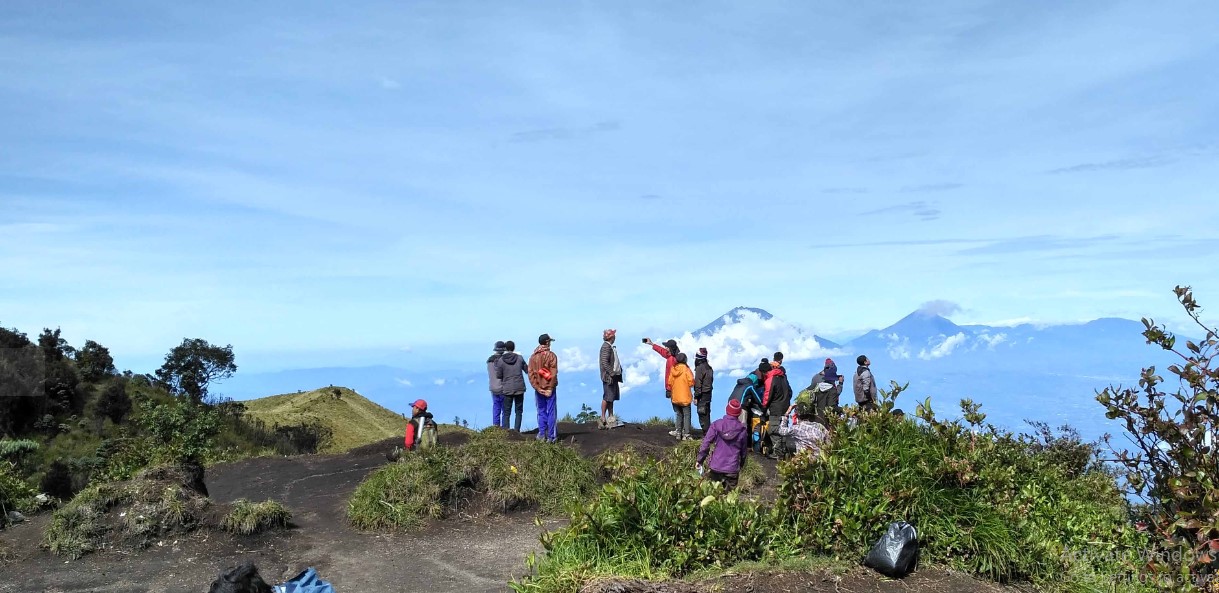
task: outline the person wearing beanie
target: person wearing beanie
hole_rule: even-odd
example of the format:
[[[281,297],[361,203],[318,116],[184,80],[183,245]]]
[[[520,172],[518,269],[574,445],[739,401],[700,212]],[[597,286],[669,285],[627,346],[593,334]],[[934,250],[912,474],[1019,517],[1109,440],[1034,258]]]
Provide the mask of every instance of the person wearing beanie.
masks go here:
[[[729,492],[737,487],[740,472],[746,461],[749,444],[748,431],[740,419],[742,408],[739,401],[730,399],[726,408],[725,416],[711,424],[704,436],[697,455],[696,469],[701,473],[705,465],[708,470],[708,480],[722,484]]]
[[[841,408],[839,398],[843,389],[844,377],[838,374],[836,365],[831,358],[826,358],[823,370],[814,375],[808,389],[813,394],[813,419],[827,426],[829,416],[841,414]]]
[[[864,355],[860,355],[857,359],[858,368],[853,380],[853,390],[858,407],[863,410],[876,411],[877,389],[875,379],[870,369],[870,360]]]
[[[670,374],[671,400],[675,415],[676,440],[692,440],[691,415],[691,406],[693,399],[694,376],[687,363],[687,357],[683,352],[675,355],[675,363]]]
[[[530,383],[535,390],[535,400],[538,418],[538,430],[537,439],[553,443],[557,442],[557,402],[558,360],[551,348],[552,338],[547,334],[542,334],[539,338],[539,344],[528,361],[528,374]]]
[[[707,348],[699,348],[695,358],[695,385],[694,390],[696,407],[700,428],[704,433],[708,430],[710,423],[710,409],[712,398],[714,375],[714,370],[709,363]]]
[[[673,367],[676,362],[676,355],[680,353],[676,340],[670,339],[661,344],[656,344],[649,338],[644,338],[643,343],[651,346],[655,352],[666,360],[665,370],[663,375],[666,399],[672,397],[670,377]],[[679,436],[679,431],[676,429],[670,432],[670,436]]]
[[[605,329],[603,333],[603,342],[599,355],[599,364],[601,380],[603,384],[603,396],[601,407],[600,429],[614,428],[624,425],[615,414],[614,409],[615,402],[620,398],[620,385],[622,381],[623,371],[618,353],[614,344],[616,340],[616,329]]]
[[[509,425],[509,421],[514,419],[513,429],[519,434],[522,421],[524,396],[526,389],[526,382],[524,377],[527,372],[527,364],[524,358],[515,352],[515,343],[510,340],[505,342],[505,352],[496,363],[495,369],[496,377],[500,380],[503,394],[503,406],[502,425],[507,429]]]
[[[496,364],[505,351],[505,342],[501,341],[496,341],[493,347],[493,353],[487,360],[487,368],[489,380],[489,385],[492,401],[492,415],[491,417],[493,426],[506,427],[506,424],[502,422],[504,398],[503,400],[502,379],[497,376],[496,369]]]

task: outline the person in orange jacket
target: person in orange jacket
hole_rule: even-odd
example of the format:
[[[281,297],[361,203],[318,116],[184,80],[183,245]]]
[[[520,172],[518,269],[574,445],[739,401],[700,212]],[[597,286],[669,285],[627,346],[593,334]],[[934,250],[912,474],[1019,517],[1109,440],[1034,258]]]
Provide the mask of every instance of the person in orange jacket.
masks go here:
[[[675,413],[676,437],[679,440],[692,440],[691,415],[691,405],[693,398],[694,375],[687,363],[687,356],[683,353],[676,353],[675,361],[668,377],[668,381],[670,385],[671,401]]]

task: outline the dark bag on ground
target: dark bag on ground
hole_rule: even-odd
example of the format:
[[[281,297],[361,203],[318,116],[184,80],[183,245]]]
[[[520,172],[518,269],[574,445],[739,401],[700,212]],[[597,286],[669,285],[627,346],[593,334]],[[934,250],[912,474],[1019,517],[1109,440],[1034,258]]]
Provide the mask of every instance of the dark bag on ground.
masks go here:
[[[887,576],[894,578],[902,578],[911,572],[915,565],[918,552],[917,532],[913,526],[903,521],[898,521],[890,524],[886,533],[873,547],[865,559],[864,564]]]
[[[272,588],[259,575],[256,566],[249,562],[247,562],[237,567],[230,568],[222,573],[211,585],[208,593],[272,593]]]

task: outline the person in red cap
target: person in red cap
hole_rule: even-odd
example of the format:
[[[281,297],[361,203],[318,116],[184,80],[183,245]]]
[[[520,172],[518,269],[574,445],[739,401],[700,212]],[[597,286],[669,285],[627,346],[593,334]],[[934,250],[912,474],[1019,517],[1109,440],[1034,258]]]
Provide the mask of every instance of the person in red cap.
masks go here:
[[[418,399],[412,405],[412,417],[406,427],[404,443],[405,449],[409,451],[420,447],[428,448],[434,445],[436,441],[436,426],[431,413],[427,411],[428,404],[424,399]]]
[[[708,479],[723,484],[727,490],[736,489],[740,471],[746,461],[749,445],[748,432],[744,424],[739,420],[742,410],[739,400],[730,400],[726,408],[726,413],[724,417],[712,423],[704,436],[697,457],[696,468],[701,474],[705,463],[709,471]]]

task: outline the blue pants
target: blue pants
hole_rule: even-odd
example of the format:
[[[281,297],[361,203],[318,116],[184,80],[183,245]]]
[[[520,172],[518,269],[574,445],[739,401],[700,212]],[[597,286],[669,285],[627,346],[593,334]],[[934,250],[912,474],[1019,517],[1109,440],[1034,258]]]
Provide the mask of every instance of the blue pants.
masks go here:
[[[504,398],[502,394],[491,393],[492,401],[492,425],[506,428],[507,424],[503,410]]]
[[[535,401],[537,409],[538,419],[538,439],[548,441],[553,443],[557,441],[557,389],[554,389],[550,397],[543,396],[535,391]]]

